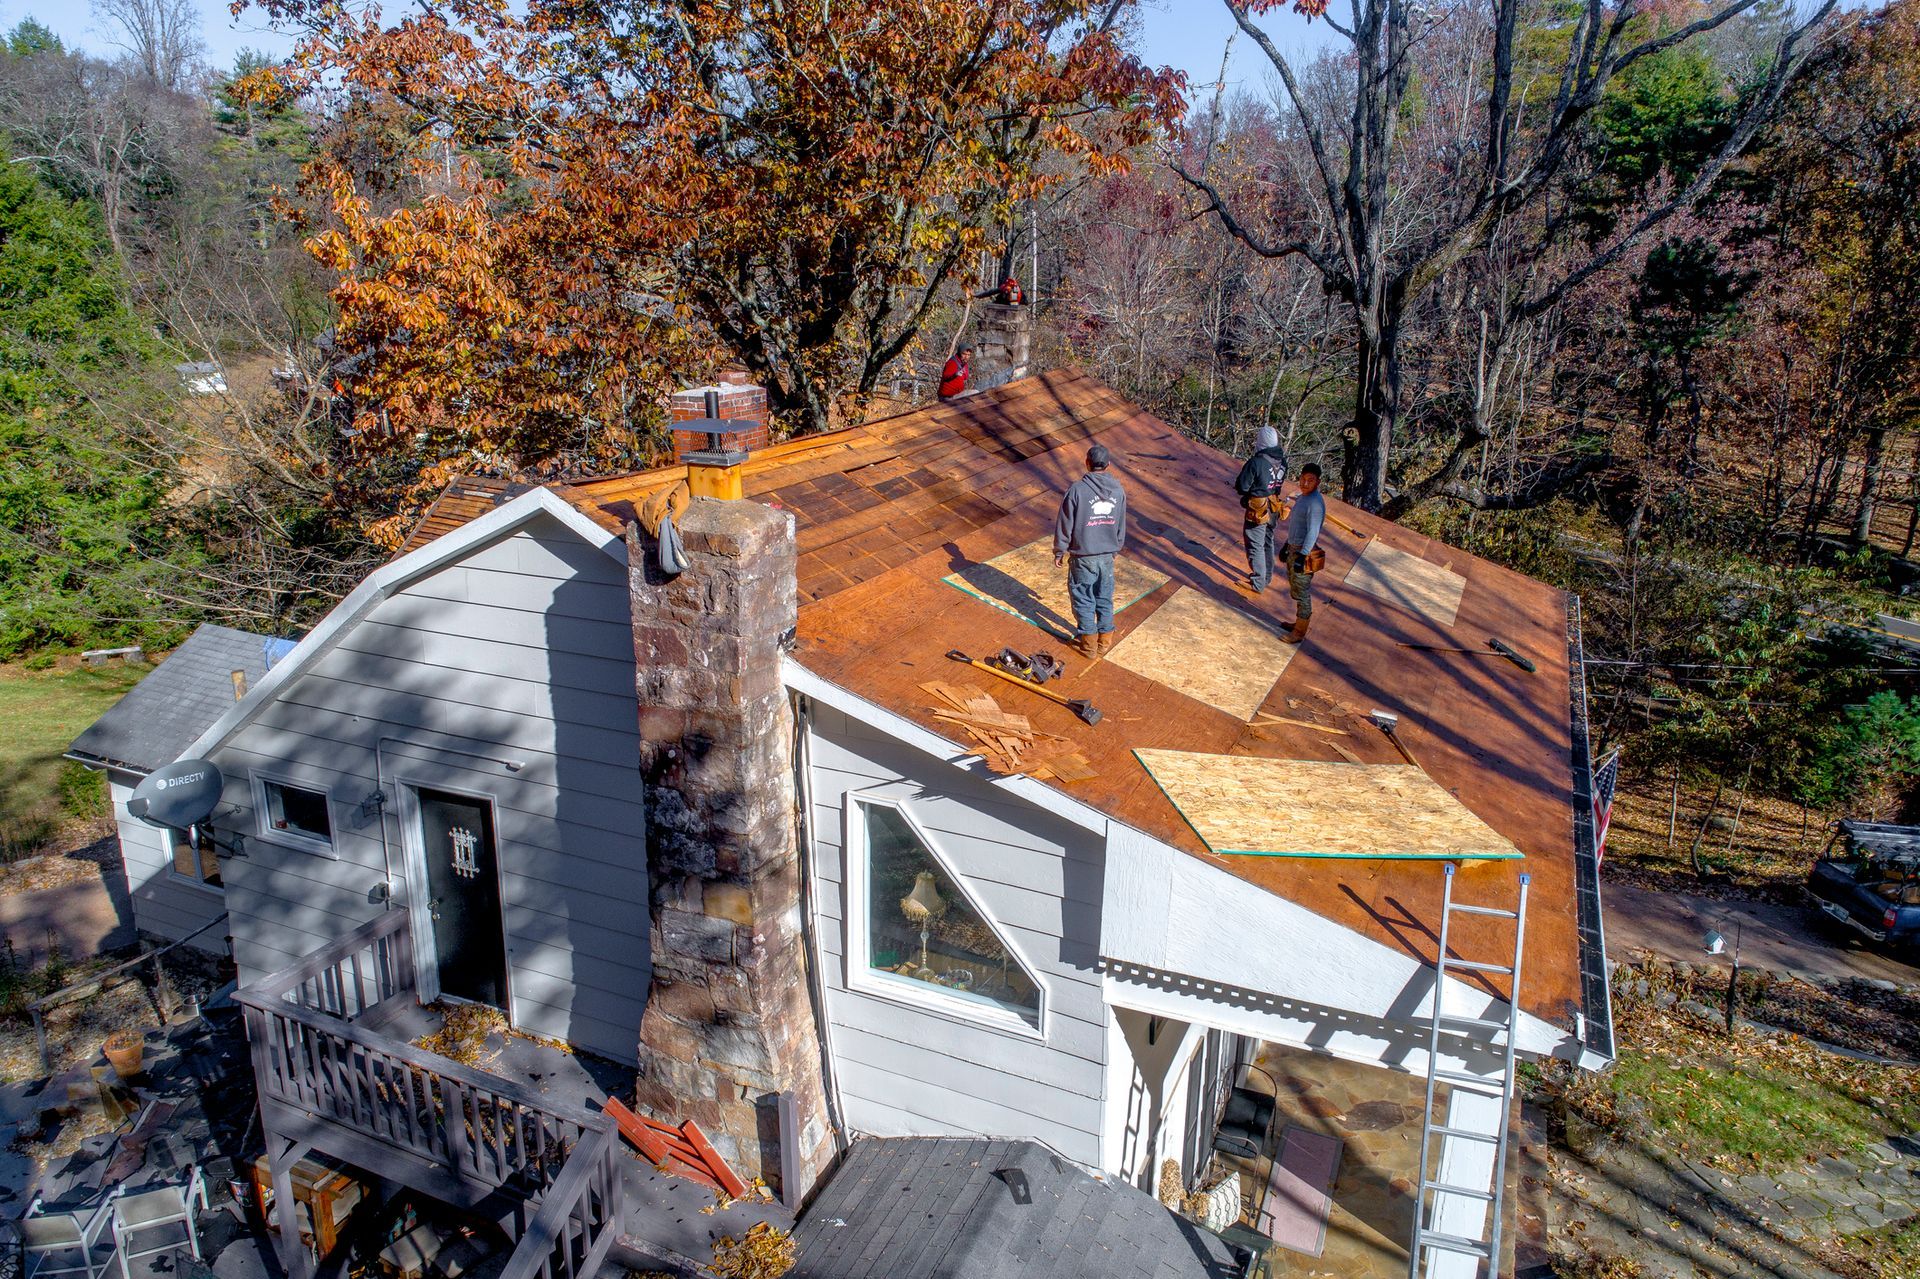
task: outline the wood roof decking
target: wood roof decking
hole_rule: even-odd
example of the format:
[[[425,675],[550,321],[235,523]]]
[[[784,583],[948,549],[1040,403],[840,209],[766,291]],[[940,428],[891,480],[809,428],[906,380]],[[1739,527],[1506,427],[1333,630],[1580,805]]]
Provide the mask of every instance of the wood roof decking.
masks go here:
[[[1098,776],[1062,787],[1063,793],[1373,939],[1433,963],[1441,893],[1440,867],[1410,862],[1213,855],[1132,754],[1136,748],[1387,764],[1403,761],[1365,716],[1374,707],[1399,714],[1399,736],[1433,779],[1527,856],[1464,866],[1455,885],[1460,900],[1511,906],[1518,873],[1532,874],[1522,1006],[1565,1028],[1581,996],[1575,881],[1567,596],[1563,592],[1330,499],[1329,509],[1363,538],[1327,522],[1312,634],[1265,696],[1253,724],[1113,663],[1066,654],[1070,673],[1057,688],[1103,709],[1102,724],[1089,728],[1066,709],[1013,691],[1008,709],[1077,744]],[[1128,555],[1169,580],[1115,619],[1121,641],[1183,587],[1278,631],[1294,616],[1284,588],[1248,594],[1233,479],[1240,463],[1187,438],[1087,375],[1059,370],[915,412],[767,449],[744,463],[746,495],[793,511],[799,533],[799,660],[814,673],[953,741],[920,683],[951,677],[950,648],[977,654],[1048,646],[1047,638],[1018,616],[948,585],[944,577],[1049,535],[1060,495],[1083,471],[1084,445],[1095,439],[1109,448],[1129,498]],[[1452,626],[1343,583],[1356,561],[1374,539],[1466,579]],[[650,493],[684,474],[679,467],[574,484],[566,495],[602,522],[624,518]],[[1452,927],[1457,957],[1497,958],[1512,944],[1504,922],[1461,917]],[[1533,675],[1504,660],[1407,650],[1406,642],[1481,649],[1494,636],[1538,663]],[[438,502],[427,521],[452,517]]]

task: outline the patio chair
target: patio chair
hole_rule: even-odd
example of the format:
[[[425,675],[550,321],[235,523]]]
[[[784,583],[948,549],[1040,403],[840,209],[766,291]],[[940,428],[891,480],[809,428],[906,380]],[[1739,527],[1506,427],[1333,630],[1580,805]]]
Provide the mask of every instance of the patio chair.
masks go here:
[[[1276,1106],[1277,1084],[1265,1070],[1251,1063],[1241,1066],[1242,1078],[1255,1071],[1267,1079],[1270,1091],[1266,1092],[1247,1087],[1244,1082],[1235,1085],[1229,1092],[1213,1144],[1214,1150],[1250,1161],[1258,1159],[1268,1144],[1268,1134]]]
[[[202,1211],[209,1209],[207,1193],[198,1165],[192,1165],[185,1184],[120,1197],[112,1201],[114,1241],[119,1252],[123,1279],[131,1279],[130,1263],[132,1259],[174,1252],[184,1243],[197,1263],[200,1259],[193,1205],[196,1198]],[[167,1231],[167,1241],[135,1247],[135,1234],[157,1230]],[[184,1227],[185,1239],[171,1237],[174,1226]]]
[[[41,1201],[37,1196],[20,1223],[25,1279],[39,1279],[44,1276],[85,1274],[86,1279],[100,1279],[107,1269],[111,1256],[95,1259],[94,1252],[101,1234],[111,1217],[111,1202],[101,1204],[89,1212],[40,1214]]]

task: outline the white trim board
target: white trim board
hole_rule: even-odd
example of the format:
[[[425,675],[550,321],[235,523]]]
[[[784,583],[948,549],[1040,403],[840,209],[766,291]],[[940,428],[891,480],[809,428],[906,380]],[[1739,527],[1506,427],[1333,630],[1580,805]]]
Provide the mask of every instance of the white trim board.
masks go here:
[[[508,534],[540,515],[549,515],[625,568],[627,561],[625,538],[601,526],[546,487],[531,488],[481,516],[376,569],[252,686],[248,693],[183,751],[180,758],[205,757],[270,704],[283,686],[289,684],[334,646],[378,604],[413,582],[459,560],[489,542]]]

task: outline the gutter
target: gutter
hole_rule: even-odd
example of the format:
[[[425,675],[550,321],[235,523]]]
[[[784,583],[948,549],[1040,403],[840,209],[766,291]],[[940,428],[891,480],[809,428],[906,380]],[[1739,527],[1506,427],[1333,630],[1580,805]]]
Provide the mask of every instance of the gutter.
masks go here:
[[[1568,594],[1568,617],[1570,713],[1574,791],[1573,820],[1576,908],[1582,1007],[1572,1009],[1574,1033],[1580,1049],[1575,1063],[1584,1069],[1601,1070],[1612,1064],[1617,1053],[1611,1007],[1610,964],[1607,958],[1599,861],[1593,812],[1593,774],[1579,596]]]

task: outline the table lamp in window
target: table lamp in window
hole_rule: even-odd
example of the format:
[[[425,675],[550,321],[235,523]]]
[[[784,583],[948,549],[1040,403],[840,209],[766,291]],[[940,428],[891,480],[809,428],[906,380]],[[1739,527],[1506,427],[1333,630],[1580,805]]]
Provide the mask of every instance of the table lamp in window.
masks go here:
[[[919,927],[922,944],[922,970],[928,967],[928,944],[932,923],[945,915],[949,903],[938,893],[934,874],[929,871],[919,872],[912,891],[900,900],[900,906],[905,917]]]

